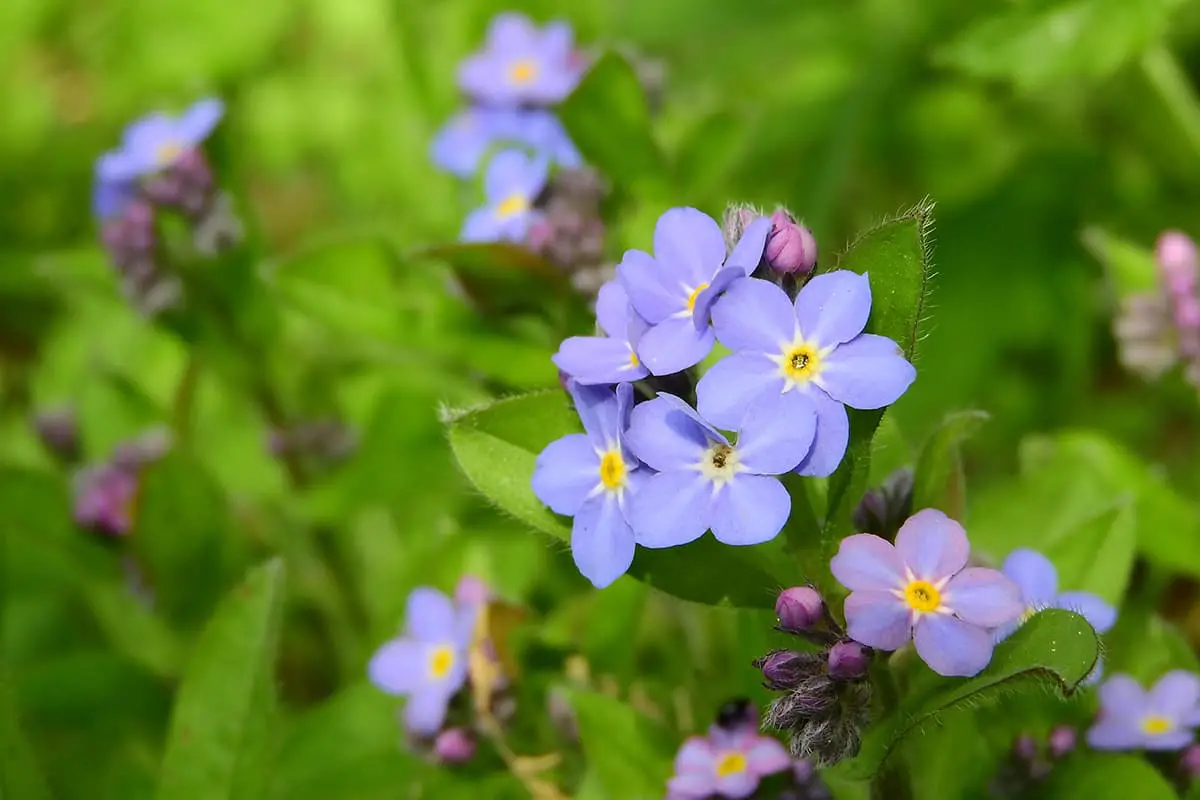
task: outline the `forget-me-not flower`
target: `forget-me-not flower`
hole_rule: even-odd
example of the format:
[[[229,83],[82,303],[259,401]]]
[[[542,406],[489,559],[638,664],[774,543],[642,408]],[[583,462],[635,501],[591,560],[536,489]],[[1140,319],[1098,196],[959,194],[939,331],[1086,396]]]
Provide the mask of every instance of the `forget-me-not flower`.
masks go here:
[[[384,644],[369,661],[368,670],[369,679],[384,691],[409,698],[403,711],[406,727],[417,735],[432,736],[441,728],[451,699],[464,685],[468,672],[468,652],[478,609],[471,605],[456,606],[446,595],[432,588],[419,587],[410,594],[407,602],[403,635]]]
[[[1194,730],[1200,723],[1200,677],[1186,670],[1174,670],[1165,674],[1148,693],[1131,675],[1115,674],[1099,687],[1100,711],[1097,720],[1087,733],[1087,743],[1094,748],[1104,750],[1179,750],[1190,744],[1194,737]]]
[[[489,26],[484,49],[464,60],[458,70],[458,86],[478,103],[500,107],[522,105],[548,105],[564,99],[575,87],[581,75],[578,60],[573,57],[573,34],[570,26],[562,22],[551,22],[540,30],[523,14],[508,12],[497,15]]]
[[[792,470],[812,443],[815,416],[782,415],[777,408],[780,399],[770,399],[749,408],[733,443],[676,396],[659,392],[658,397],[634,407],[627,441],[637,458],[659,472],[648,479],[632,502],[630,518],[639,544],[656,549],[689,543],[711,529],[717,540],[729,545],[753,545],[775,538],[788,518],[792,499],[776,476]]]
[[[741,727],[730,730],[714,724],[705,737],[695,736],[688,738],[681,747],[675,759],[674,774],[668,784],[668,800],[704,800],[714,796],[726,798],[748,798],[754,793],[763,777],[785,771],[792,767],[792,760],[783,745],[773,738],[759,734],[753,726]]]
[[[628,449],[626,435],[632,403],[632,386],[626,382],[615,387],[585,386],[569,381],[568,386],[585,430],[585,434],[570,434],[551,443],[537,457],[531,486],[537,497],[557,513],[574,517],[571,540],[572,555],[579,571],[599,589],[609,585],[628,570],[634,557],[635,537],[627,518],[629,500],[637,495],[648,473]]]
[[[974,676],[989,663],[994,648],[991,630],[1017,619],[1023,611],[1019,587],[997,570],[967,566],[970,546],[964,528],[940,511],[926,508],[909,518],[899,530],[894,545],[872,534],[858,534],[845,538],[830,565],[834,577],[851,592],[844,605],[848,635],[856,641],[879,650],[892,651],[913,640],[918,654],[936,673],[947,676]]]
[[[542,156],[562,167],[575,167],[581,164],[581,157],[559,120],[549,111],[534,109],[503,109],[480,107],[472,107],[458,113],[439,130],[432,141],[431,151],[432,159],[436,166],[460,177],[469,177],[475,174],[488,151],[499,145],[522,145],[532,150],[535,156]]]
[[[548,167],[544,157],[530,157],[520,151],[506,150],[495,155],[487,167],[484,184],[486,202],[484,206],[470,213],[464,223],[461,239],[466,242],[510,241],[519,242],[525,238],[531,223],[537,216],[533,203],[546,183]]]
[[[617,281],[611,281],[599,289],[596,305],[597,322],[607,336],[570,337],[563,341],[553,359],[556,366],[581,384],[611,384],[637,380],[646,376],[648,372],[637,356],[636,349],[638,342],[648,326],[633,309],[622,286]]]
[[[657,222],[654,234],[654,256],[639,250],[627,250],[616,271],[636,311],[653,327],[640,339],[638,356],[653,375],[667,375],[698,364],[711,350],[715,340],[709,316],[714,302],[730,284],[752,272],[760,263],[771,224],[769,218],[761,217],[750,224],[731,253],[727,257],[725,239],[718,224],[709,216],[694,208],[673,208],[664,213]],[[728,425],[714,419],[715,424],[736,430],[738,420]]]
[[[103,155],[97,165],[98,179],[107,182],[121,184],[154,174],[171,166],[182,156],[195,148],[209,136],[224,115],[224,105],[219,99],[211,98],[199,101],[177,116],[160,113],[149,114],[126,128],[120,148]]]
[[[819,422],[814,447],[798,470],[802,475],[828,476],[842,460],[848,443],[849,425],[846,406],[857,409],[878,409],[894,403],[913,382],[917,374],[894,340],[863,332],[871,310],[872,298],[868,276],[842,270],[814,276],[800,291],[793,303],[776,284],[754,278],[736,283],[712,308],[712,320],[717,339],[735,352],[713,366],[697,384],[698,408],[703,416],[724,429],[736,426],[745,408],[758,397],[796,392],[807,397],[815,406]]]

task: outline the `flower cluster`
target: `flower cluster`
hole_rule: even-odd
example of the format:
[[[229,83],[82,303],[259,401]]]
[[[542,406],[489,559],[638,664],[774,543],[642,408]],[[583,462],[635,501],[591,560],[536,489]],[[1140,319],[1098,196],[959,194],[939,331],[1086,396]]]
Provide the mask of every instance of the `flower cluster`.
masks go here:
[[[154,112],[126,127],[120,148],[103,154],[96,162],[92,210],[102,226],[101,237],[127,296],[143,314],[152,315],[178,303],[182,288],[179,278],[165,269],[162,243],[158,226],[160,212],[181,215],[190,230],[194,251],[209,256],[236,242],[241,236],[241,226],[232,211],[229,197],[220,191],[201,146],[224,115],[224,105],[217,99],[200,100],[178,116]]]
[[[73,476],[73,513],[77,526],[110,538],[120,538],[130,533],[134,526],[136,505],[142,470],[163,456],[170,447],[170,439],[165,431],[153,430],[116,447],[109,460],[79,469]]]
[[[1051,729],[1043,741],[1029,733],[1023,733],[1016,738],[1006,760],[1001,766],[998,773],[991,783],[989,797],[1025,797],[1036,795],[1039,787],[1047,778],[1056,766],[1076,749],[1078,736],[1075,729],[1067,725],[1058,725]]]
[[[694,208],[674,208],[660,216],[654,234],[654,254],[630,249],[617,267],[617,279],[600,288],[595,312],[603,335],[566,338],[552,360],[564,374],[586,431],[554,442],[539,455],[532,483],[536,495],[556,512],[575,517],[571,546],[581,573],[603,588],[630,568],[636,544],[657,549],[687,544],[710,530],[725,545],[753,545],[774,539],[789,517],[791,499],[778,477],[792,471],[811,476],[831,475],[844,456],[850,432],[846,407],[877,410],[897,400],[915,379],[915,370],[892,339],[863,332],[872,307],[868,276],[842,270],[815,275],[792,295],[780,284],[754,275],[795,276],[763,264],[771,235],[783,235],[769,217],[759,216],[741,225],[731,248],[716,221]],[[731,351],[696,381],[693,369],[710,354],[718,340]],[[647,399],[634,407],[634,381]],[[694,391],[695,406],[682,397]]]

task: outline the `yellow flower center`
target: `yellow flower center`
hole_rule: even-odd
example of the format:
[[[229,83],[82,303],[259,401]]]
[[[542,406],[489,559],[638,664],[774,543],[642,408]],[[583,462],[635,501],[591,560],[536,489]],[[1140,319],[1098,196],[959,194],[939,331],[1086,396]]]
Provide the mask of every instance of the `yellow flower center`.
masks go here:
[[[614,449],[603,454],[600,465],[600,473],[601,481],[605,488],[612,490],[622,487],[625,481],[626,469],[623,458],[619,450]]]
[[[797,383],[805,383],[816,377],[821,368],[821,357],[816,347],[808,344],[799,344],[790,348],[783,354],[782,363],[783,371],[786,377]]]
[[[453,650],[448,646],[443,646],[436,647],[430,656],[429,663],[429,673],[435,679],[442,679],[449,673],[455,662],[455,658]]]
[[[534,80],[538,72],[537,64],[533,61],[528,59],[522,59],[513,63],[509,69],[509,76],[511,81],[518,85],[525,85]]]
[[[932,584],[927,581],[919,580],[913,580],[904,588],[904,599],[913,610],[924,613],[935,612],[941,604],[939,590]]]
[[[729,752],[722,755],[716,764],[716,773],[717,777],[722,778],[739,773],[744,772],[748,766],[746,756],[739,752]]]
[[[710,285],[707,283],[702,283],[691,292],[687,301],[687,310],[689,313],[693,311],[699,294]]]
[[[640,364],[640,360],[635,352],[631,351],[629,359],[630,366],[633,368],[637,368]]]
[[[1141,727],[1143,732],[1148,735],[1158,735],[1166,733],[1173,728],[1171,721],[1164,717],[1156,715],[1150,715],[1143,719]]]
[[[496,210],[497,216],[504,219],[526,211],[529,207],[528,199],[520,193],[514,192],[505,198],[497,205]]]
[[[176,160],[182,152],[182,146],[178,143],[174,141],[168,141],[158,145],[155,151],[155,157],[157,162],[160,167],[168,166]]]

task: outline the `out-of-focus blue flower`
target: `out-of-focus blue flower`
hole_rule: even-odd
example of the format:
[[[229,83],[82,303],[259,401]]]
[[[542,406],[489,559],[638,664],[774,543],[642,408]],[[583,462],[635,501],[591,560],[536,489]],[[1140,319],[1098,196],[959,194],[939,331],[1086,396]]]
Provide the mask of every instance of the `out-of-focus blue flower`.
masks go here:
[[[844,604],[848,636],[878,650],[894,651],[913,639],[918,655],[937,673],[946,676],[974,676],[988,664],[993,652],[991,629],[1010,623],[1023,612],[1019,588],[1000,571],[982,568],[966,568],[970,546],[964,528],[938,510],[925,509],[912,516],[899,530],[894,545],[872,534],[858,534],[845,538],[830,565],[834,577],[851,592]]]
[[[540,30],[523,14],[508,12],[495,16],[489,27],[484,49],[468,57],[458,68],[458,86],[477,102],[490,106],[545,105],[555,103],[563,99],[574,89],[581,75],[578,59],[573,57],[573,32],[564,22],[552,22]]]
[[[634,408],[628,438],[634,454],[658,473],[648,479],[631,504],[631,520],[639,544],[656,549],[690,543],[710,528],[717,540],[729,545],[753,545],[775,538],[788,518],[792,502],[787,491],[775,476],[790,471],[811,445],[816,416],[785,415],[778,412],[779,399],[769,399],[748,409],[734,445],[682,400],[664,392]]]
[[[1104,750],[1179,750],[1192,743],[1195,728],[1200,724],[1200,678],[1188,671],[1175,670],[1165,674],[1148,693],[1129,675],[1115,674],[1099,687],[1100,711],[1097,720],[1087,733],[1087,743],[1094,748]]]
[[[539,499],[557,513],[574,517],[571,542],[572,555],[580,572],[598,588],[604,588],[626,572],[633,560],[636,539],[627,519],[628,502],[639,491],[648,473],[629,450],[625,442],[632,400],[632,386],[627,383],[618,384],[615,391],[610,387],[584,386],[569,380],[568,385],[586,434],[571,434],[551,443],[538,456],[532,481],[533,491]]]
[[[753,794],[763,777],[788,770],[792,767],[792,761],[783,745],[773,738],[760,735],[753,726],[741,726],[731,730],[714,724],[705,737],[694,736],[685,741],[675,759],[675,773],[668,783],[668,800],[703,800],[714,796],[726,798],[746,798]]]
[[[466,242],[508,241],[519,242],[524,240],[531,222],[538,216],[532,205],[545,184],[547,177],[547,161],[542,157],[531,158],[518,151],[507,150],[497,154],[488,165],[484,183],[486,204],[468,215],[460,238]]]
[[[596,305],[597,321],[606,336],[570,337],[563,341],[553,359],[556,366],[581,384],[612,384],[637,380],[649,374],[636,355],[637,343],[648,326],[633,309],[621,285],[613,280],[600,288]]]
[[[579,166],[583,160],[558,119],[549,111],[534,109],[498,109],[482,107],[473,107],[457,113],[438,132],[432,141],[431,156],[436,166],[460,177],[469,177],[475,174],[488,151],[499,145],[521,145],[532,150],[535,156],[542,156],[561,167],[571,168]]]
[[[405,726],[414,733],[425,736],[435,735],[442,726],[450,700],[466,682],[468,650],[478,610],[475,606],[456,607],[446,595],[432,588],[419,587],[408,596],[403,635],[382,645],[369,662],[368,673],[370,680],[385,692],[409,698],[404,711]]]
[[[97,165],[99,177],[104,181],[116,183],[129,182],[158,172],[173,165],[181,156],[195,148],[208,137],[223,116],[224,106],[220,100],[212,98],[199,101],[178,116],[155,112],[144,117],[126,128],[120,148],[103,155]]]
[[[769,218],[761,217],[749,225],[727,258],[724,237],[718,224],[709,216],[694,208],[673,208],[664,213],[657,222],[654,235],[654,256],[639,250],[628,250],[618,266],[618,276],[637,312],[652,326],[639,343],[638,356],[653,375],[665,375],[680,371],[699,363],[711,350],[715,339],[709,317],[713,304],[732,283],[753,271],[760,262],[771,225]],[[737,429],[739,419],[726,424],[719,420],[712,421],[729,430]]]
[[[815,445],[798,470],[802,475],[825,476],[832,474],[844,456],[850,431],[846,408],[879,409],[896,401],[914,381],[917,373],[894,341],[882,336],[862,333],[872,308],[871,290],[867,276],[843,270],[815,276],[801,290],[793,303],[779,286],[756,278],[737,282],[712,308],[712,321],[718,340],[735,352],[717,363],[704,375],[697,386],[698,408],[703,416],[722,428],[735,427],[748,404],[765,395],[801,394],[815,405],[818,421]]]
[[[99,220],[103,222],[120,216],[128,205],[135,197],[135,190],[132,181],[111,180],[104,178],[100,173],[100,161],[98,160],[95,167],[92,191],[92,213]]]

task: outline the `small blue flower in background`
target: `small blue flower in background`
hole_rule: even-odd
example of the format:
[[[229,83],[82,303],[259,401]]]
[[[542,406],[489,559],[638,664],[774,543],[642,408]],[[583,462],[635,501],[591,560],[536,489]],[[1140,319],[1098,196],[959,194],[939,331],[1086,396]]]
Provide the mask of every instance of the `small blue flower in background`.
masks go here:
[[[653,375],[665,375],[680,371],[699,363],[712,349],[714,336],[710,321],[710,312],[715,301],[730,284],[752,272],[760,263],[771,224],[769,218],[761,217],[750,224],[731,253],[727,257],[725,239],[718,224],[709,216],[694,208],[673,208],[664,213],[657,222],[654,235],[654,256],[639,250],[628,250],[618,266],[618,276],[636,310],[652,327],[640,340],[638,355]],[[714,420],[715,424],[731,430],[736,429],[740,420]]]
[[[638,380],[649,373],[636,354],[637,343],[648,326],[634,311],[622,286],[613,280],[599,289],[596,305],[596,314],[599,325],[607,336],[570,337],[563,341],[552,360],[562,371],[581,384],[611,384]]]
[[[694,736],[687,739],[676,756],[674,768],[675,773],[668,783],[668,800],[701,800],[712,797],[733,798],[745,798],[753,795],[763,777],[790,769],[794,765],[785,747],[777,740],[759,734],[753,725],[729,730],[713,724],[706,737]]]
[[[1200,678],[1188,671],[1174,670],[1164,675],[1148,693],[1131,675],[1114,674],[1099,688],[1100,710],[1097,720],[1087,733],[1087,743],[1094,748],[1104,750],[1179,750],[1192,743],[1195,728],[1200,724]]]
[[[107,180],[100,174],[99,163],[97,161],[92,190],[92,211],[94,216],[102,222],[119,217],[136,195],[134,184],[130,181]]]
[[[120,148],[102,156],[98,163],[97,169],[99,180],[112,183],[130,182],[161,171],[171,166],[182,156],[195,148],[209,136],[224,114],[224,105],[220,100],[211,98],[197,102],[177,117],[157,112],[146,116],[127,127]]]
[[[518,151],[507,150],[497,154],[488,165],[484,182],[486,205],[468,214],[460,238],[466,242],[511,241],[520,243],[525,237],[531,223],[537,216],[533,202],[546,184],[548,168],[545,158],[531,158]]]
[[[475,174],[487,152],[497,145],[522,145],[531,149],[536,156],[542,156],[562,167],[575,167],[581,165],[581,158],[560,122],[551,112],[542,110],[506,109],[475,107],[459,112],[438,131],[432,143],[431,151],[432,159],[436,166],[453,174],[466,178]]]
[[[636,496],[648,474],[627,447],[626,436],[632,402],[632,386],[625,382],[614,389],[607,387],[583,386],[571,381],[568,386],[586,433],[568,435],[551,443],[538,455],[531,486],[537,497],[557,513],[574,517],[571,541],[572,556],[580,572],[598,588],[604,588],[626,572],[634,559],[635,539],[627,515],[630,498]]]
[[[939,675],[973,677],[989,663],[993,649],[992,629],[1013,622],[1023,611],[1020,590],[1008,577],[993,569],[967,567],[970,547],[964,528],[940,511],[926,508],[909,518],[899,530],[894,545],[872,534],[856,534],[843,540],[830,568],[835,578],[851,592],[844,605],[848,635],[856,641],[879,650],[894,651],[912,640],[919,656]]]
[[[433,736],[442,726],[450,700],[463,686],[467,678],[468,650],[478,610],[477,606],[464,604],[458,607],[444,594],[432,588],[422,587],[412,591],[407,602],[403,635],[382,645],[369,662],[368,675],[373,683],[390,694],[409,697],[404,712],[405,725],[411,731],[422,736]]]
[[[697,385],[698,409],[703,416],[722,428],[736,427],[745,408],[759,397],[795,392],[806,396],[815,406],[818,419],[816,439],[810,453],[798,469],[801,475],[829,476],[842,460],[848,443],[849,425],[846,407],[878,410],[896,401],[914,381],[917,373],[894,341],[885,337],[862,333],[871,311],[872,298],[868,277],[844,270],[815,276],[801,290],[793,303],[776,284],[754,278],[737,282],[711,309],[716,338],[734,352],[708,370]]]
[[[787,520],[792,505],[788,492],[775,476],[792,470],[812,443],[815,415],[800,419],[778,413],[777,405],[769,399],[748,409],[734,445],[678,397],[660,392],[656,398],[634,407],[628,437],[630,447],[639,459],[659,473],[648,479],[632,502],[631,519],[639,544],[656,549],[689,543],[711,529],[717,540],[730,545],[753,545],[775,538]]]
[[[464,60],[459,69],[458,82],[460,89],[478,103],[491,106],[544,105],[555,103],[563,99],[573,90],[581,75],[578,60],[573,57],[573,32],[566,23],[552,22],[539,30],[525,15],[511,12],[497,15],[489,26],[484,49]]]

